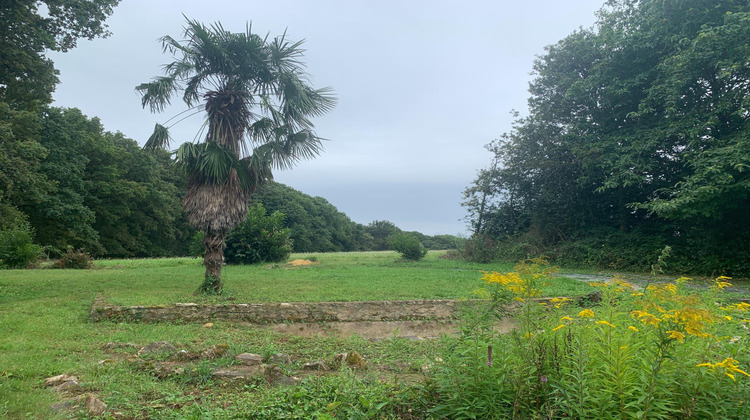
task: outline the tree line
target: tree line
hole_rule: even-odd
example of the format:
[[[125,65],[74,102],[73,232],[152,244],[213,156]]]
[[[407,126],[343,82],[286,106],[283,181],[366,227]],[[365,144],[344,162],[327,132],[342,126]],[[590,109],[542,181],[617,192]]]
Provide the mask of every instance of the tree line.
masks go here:
[[[750,4],[744,1],[720,0],[611,0],[599,11],[597,24],[589,29],[579,29],[552,46],[534,64],[534,78],[529,87],[529,115],[517,119],[511,131],[486,146],[493,158],[466,190],[464,203],[476,240],[493,239],[496,253],[509,259],[545,254],[562,264],[612,268],[647,269],[665,249],[673,251],[667,261],[671,269],[703,274],[720,273],[750,275],[750,79]]]
[[[105,21],[120,0],[74,0],[52,1],[16,0],[0,4],[0,128],[0,232],[5,244],[30,236],[54,258],[74,248],[98,257],[148,257],[188,255],[198,229],[204,232],[202,241],[215,257],[232,227],[245,218],[248,201],[265,206],[291,234],[294,252],[317,252],[383,249],[383,223],[389,227],[388,234],[402,231],[389,222],[374,222],[369,227],[354,222],[321,197],[311,197],[271,181],[271,168],[287,168],[301,158],[315,157],[320,145],[308,117],[324,113],[335,104],[328,88],[315,90],[305,84],[298,66],[302,43],[289,41],[283,36],[270,40],[251,33],[230,33],[218,23],[208,26],[188,19],[183,41],[162,37],[165,50],[182,53],[164,75],[137,87],[145,105],[159,112],[174,94],[181,93],[188,107],[205,106],[210,130],[204,142],[183,144],[175,154],[163,150],[169,145],[168,127],[158,124],[144,151],[124,134],[107,132],[98,119],[85,116],[78,110],[50,106],[58,72],[45,54],[48,50],[64,52],[76,46],[77,40],[109,36]],[[247,137],[263,144],[241,159],[238,151]],[[444,247],[454,239],[420,236],[434,247]],[[257,102],[257,92],[264,92],[261,109],[250,112]],[[263,219],[256,208],[252,220]],[[186,79],[193,80],[183,87],[179,84]]]
[[[196,230],[187,222],[181,203],[187,188],[184,176],[166,151],[143,151],[137,142],[122,135],[106,131],[98,119],[85,116],[77,109],[45,106],[34,112],[11,110],[7,104],[0,104],[0,230],[28,223],[34,231],[34,241],[45,247],[49,256],[58,256],[70,248],[83,250],[95,257],[152,257],[189,255]],[[322,197],[314,197],[279,183],[268,183],[251,198],[251,204],[263,204],[268,214],[279,212],[283,214],[283,228],[289,228],[293,252],[326,252],[380,250],[387,249],[387,236],[405,232],[389,221],[375,221],[367,225],[356,223]],[[418,236],[426,247],[433,249],[455,248],[457,239],[450,235],[427,236],[417,232],[408,232]]]

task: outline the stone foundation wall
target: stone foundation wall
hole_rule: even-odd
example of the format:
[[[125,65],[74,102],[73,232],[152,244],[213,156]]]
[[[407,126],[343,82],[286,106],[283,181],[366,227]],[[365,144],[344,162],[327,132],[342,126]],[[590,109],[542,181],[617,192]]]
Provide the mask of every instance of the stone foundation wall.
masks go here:
[[[446,320],[455,318],[457,309],[462,305],[470,304],[471,301],[442,300],[377,301],[355,302],[311,302],[289,303],[237,304],[209,304],[179,303],[172,305],[146,306],[115,306],[106,304],[98,297],[91,309],[91,319],[95,322],[106,320],[149,323],[171,321],[196,322],[207,322],[215,320],[225,320],[261,324],[295,322],[345,322],[368,321]]]

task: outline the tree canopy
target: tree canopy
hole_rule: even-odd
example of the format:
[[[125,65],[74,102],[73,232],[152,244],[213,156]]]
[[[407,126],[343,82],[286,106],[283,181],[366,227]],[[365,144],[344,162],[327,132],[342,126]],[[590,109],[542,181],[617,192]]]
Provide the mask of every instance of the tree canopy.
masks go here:
[[[51,103],[51,95],[58,80],[56,71],[52,62],[44,54],[48,50],[65,52],[76,46],[77,40],[81,38],[90,39],[109,36],[105,20],[109,17],[120,0],[4,0],[0,5],[0,85],[0,102],[5,102],[15,109],[33,109],[38,106]]]
[[[551,47],[534,64],[535,79],[530,84],[529,115],[518,119],[511,131],[489,145],[495,164],[482,171],[465,193],[465,200],[475,232],[498,237],[520,234],[533,235],[538,250],[562,252],[559,245],[600,237],[585,246],[587,256],[593,245],[618,236],[621,243],[640,237],[640,245],[651,247],[654,260],[661,247],[670,243],[687,270],[750,272],[747,237],[750,230],[749,194],[750,124],[750,4],[728,0],[642,1],[612,0],[601,9],[596,27],[578,30]],[[688,257],[698,252],[706,257],[699,261]],[[619,264],[606,257],[601,264]]]

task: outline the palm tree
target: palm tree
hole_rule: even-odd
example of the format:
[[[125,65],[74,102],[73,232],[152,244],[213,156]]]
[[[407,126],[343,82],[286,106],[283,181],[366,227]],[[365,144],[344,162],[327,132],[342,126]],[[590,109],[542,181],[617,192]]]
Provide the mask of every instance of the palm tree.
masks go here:
[[[217,23],[209,27],[188,18],[183,41],[178,41],[169,36],[161,38],[164,52],[172,53],[174,61],[164,67],[164,75],[136,87],[142,98],[143,107],[150,106],[151,112],[162,112],[175,96],[181,96],[188,109],[179,115],[205,112],[206,119],[197,138],[205,131],[205,141],[184,143],[175,151],[175,162],[184,169],[189,184],[182,204],[191,224],[203,232],[205,278],[201,291],[209,293],[222,293],[221,275],[225,237],[230,230],[245,219],[250,197],[260,185],[272,178],[272,169],[287,169],[299,160],[317,156],[322,148],[321,138],[314,133],[310,117],[319,116],[331,110],[337,103],[330,88],[314,89],[308,84],[308,77],[303,70],[301,42],[291,42],[283,35],[270,40],[252,33],[249,24],[245,33],[231,33]],[[166,125],[156,124],[155,130],[145,145],[145,149],[168,149],[171,139]]]

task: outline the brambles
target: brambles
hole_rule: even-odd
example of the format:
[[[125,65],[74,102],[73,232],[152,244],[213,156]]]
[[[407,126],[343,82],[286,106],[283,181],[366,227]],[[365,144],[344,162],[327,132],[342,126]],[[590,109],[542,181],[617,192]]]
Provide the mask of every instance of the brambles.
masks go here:
[[[56,268],[65,269],[88,269],[93,267],[93,258],[82,250],[69,249],[61,258],[56,261],[55,266]]]

